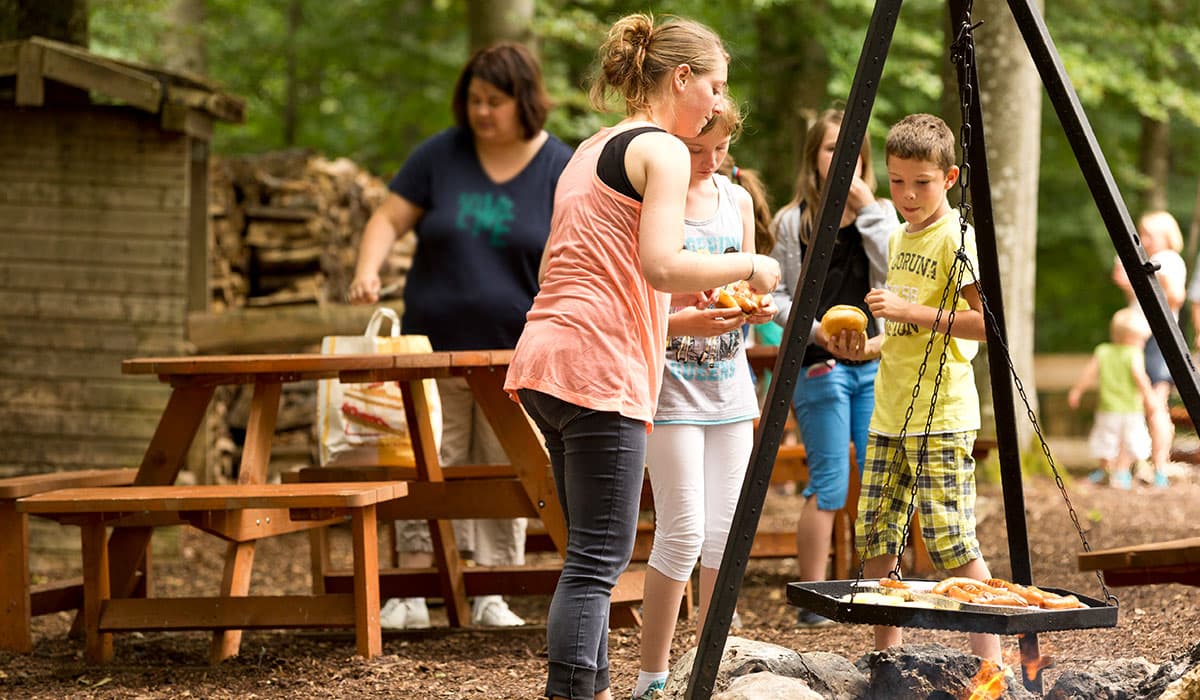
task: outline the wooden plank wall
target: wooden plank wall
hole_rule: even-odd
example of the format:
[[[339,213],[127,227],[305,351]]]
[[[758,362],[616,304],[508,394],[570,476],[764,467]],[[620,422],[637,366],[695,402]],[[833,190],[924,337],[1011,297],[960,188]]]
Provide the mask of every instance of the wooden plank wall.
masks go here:
[[[188,138],[159,130],[155,116],[120,107],[18,109],[0,104],[0,476],[36,471],[137,465],[169,390],[151,378],[126,378],[120,374],[120,360],[136,355],[179,354],[183,351],[188,287]]]

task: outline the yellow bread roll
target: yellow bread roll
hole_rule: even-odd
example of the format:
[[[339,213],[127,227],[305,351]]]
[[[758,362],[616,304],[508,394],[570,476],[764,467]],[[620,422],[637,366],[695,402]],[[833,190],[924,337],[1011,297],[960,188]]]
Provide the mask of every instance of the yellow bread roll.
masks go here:
[[[858,307],[851,305],[834,305],[823,316],[820,323],[825,336],[830,338],[845,330],[862,333],[866,331],[868,320],[867,315]]]

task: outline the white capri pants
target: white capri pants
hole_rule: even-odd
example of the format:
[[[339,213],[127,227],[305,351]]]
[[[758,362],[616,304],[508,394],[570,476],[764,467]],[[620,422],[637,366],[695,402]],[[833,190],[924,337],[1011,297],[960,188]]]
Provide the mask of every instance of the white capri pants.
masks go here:
[[[655,504],[655,536],[648,564],[667,577],[677,581],[688,580],[698,558],[702,567],[713,569],[719,568],[753,446],[753,420],[713,425],[679,424],[656,425],[648,437],[646,457]]]
[[[440,460],[443,465],[508,463],[508,458],[481,409],[474,400],[473,394],[465,379],[456,377],[436,380],[442,409],[442,437],[440,447]],[[457,546],[460,550],[471,552],[476,563],[483,566],[524,565],[527,518],[510,519],[472,519],[452,521]],[[398,550],[410,552],[428,552],[433,550],[427,522],[422,520],[404,520],[396,522]]]

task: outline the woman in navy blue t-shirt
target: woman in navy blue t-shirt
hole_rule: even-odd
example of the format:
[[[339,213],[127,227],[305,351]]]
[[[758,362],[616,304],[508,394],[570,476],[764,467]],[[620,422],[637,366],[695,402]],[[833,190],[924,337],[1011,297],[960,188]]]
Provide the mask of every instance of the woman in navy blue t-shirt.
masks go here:
[[[381,287],[379,272],[398,235],[414,229],[418,243],[404,289],[403,333],[428,336],[436,351],[514,348],[538,288],[537,273],[549,229],[555,186],[573,150],[542,128],[550,106],[538,63],[525,47],[505,42],[475,52],[460,73],[452,98],[456,125],[419,144],[390,183],[391,193],[371,217],[364,230],[349,298],[354,303],[376,303]],[[437,379],[442,406],[443,427],[440,457],[444,465],[506,463],[508,459],[463,378]],[[525,519],[454,521],[458,547],[472,551],[477,564],[490,566],[524,564]],[[381,625],[390,628],[427,628],[429,620],[424,598],[389,599],[381,613]],[[429,566],[432,547],[424,521],[409,521],[399,527],[402,566]],[[500,596],[482,596],[473,601],[472,623],[490,626],[524,625]]]

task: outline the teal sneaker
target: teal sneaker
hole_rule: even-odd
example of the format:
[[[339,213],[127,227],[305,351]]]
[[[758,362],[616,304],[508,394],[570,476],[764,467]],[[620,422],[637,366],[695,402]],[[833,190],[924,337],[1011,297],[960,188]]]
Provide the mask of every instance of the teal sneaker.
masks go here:
[[[1130,472],[1126,470],[1113,473],[1110,480],[1110,485],[1117,489],[1126,490],[1130,490],[1132,486],[1132,477]]]
[[[1164,472],[1156,472],[1155,474],[1153,483],[1156,488],[1164,489],[1169,488],[1169,480],[1167,476]]]
[[[665,680],[656,680],[651,682],[647,689],[641,695],[631,696],[631,700],[654,700],[661,697],[665,688]]]

